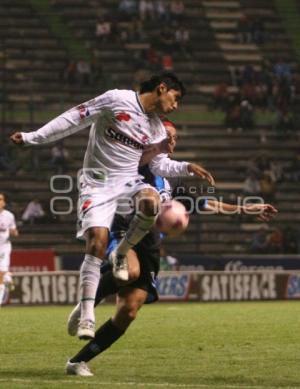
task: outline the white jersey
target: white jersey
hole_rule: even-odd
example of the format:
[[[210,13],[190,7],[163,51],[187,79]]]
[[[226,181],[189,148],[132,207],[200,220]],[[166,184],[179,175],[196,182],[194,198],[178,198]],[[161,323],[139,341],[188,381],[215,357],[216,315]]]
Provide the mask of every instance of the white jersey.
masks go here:
[[[10,245],[10,229],[16,229],[16,224],[14,215],[9,211],[7,210],[4,210],[0,211],[0,246]]]
[[[95,185],[109,179],[116,179],[120,181],[127,181],[138,175],[138,167],[141,156],[145,147],[162,141],[167,135],[165,128],[157,114],[146,114],[140,102],[138,94],[133,91],[116,89],[107,92],[62,114],[35,132],[22,133],[24,143],[34,145],[55,141],[81,130],[91,125],[88,145],[85,155],[83,167],[83,175],[87,183]],[[166,162],[165,155],[159,155],[152,160],[153,174],[162,174],[162,171],[167,171],[168,175],[188,175],[186,162]]]

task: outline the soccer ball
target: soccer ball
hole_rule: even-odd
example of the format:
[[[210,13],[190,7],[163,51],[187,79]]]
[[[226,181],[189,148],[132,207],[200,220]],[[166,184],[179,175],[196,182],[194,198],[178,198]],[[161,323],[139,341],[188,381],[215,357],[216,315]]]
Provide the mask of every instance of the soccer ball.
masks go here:
[[[170,236],[178,236],[182,234],[188,226],[189,220],[189,216],[184,205],[179,202],[175,200],[173,200],[162,203],[160,212],[156,220],[156,226],[160,232],[164,233]]]

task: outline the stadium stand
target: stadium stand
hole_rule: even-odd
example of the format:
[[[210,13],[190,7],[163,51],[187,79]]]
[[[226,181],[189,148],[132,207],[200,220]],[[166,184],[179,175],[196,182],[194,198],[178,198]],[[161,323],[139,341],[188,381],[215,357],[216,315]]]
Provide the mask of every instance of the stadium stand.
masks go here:
[[[61,78],[70,61],[67,49],[54,37],[42,18],[27,1],[15,0],[3,0],[0,6],[2,45],[2,75],[7,93],[6,103],[11,107],[17,104],[28,104],[33,102],[36,109],[48,106],[59,108],[85,100],[109,87],[130,87],[139,80],[141,67],[146,75],[152,69],[147,62],[146,51],[154,47],[161,30],[161,22],[156,20],[146,20],[143,27],[143,38],[120,39],[116,35],[110,42],[100,41],[95,33],[97,21],[106,16],[119,33],[124,29],[129,29],[132,23],[115,12],[118,1],[101,1],[101,8],[96,1],[66,0],[52,0],[52,7],[73,32],[75,39],[81,40],[91,54],[92,71],[101,70],[102,76],[97,79],[97,91],[93,85],[70,84]],[[261,69],[265,61],[276,62],[280,57],[291,66],[293,75],[298,83],[297,66],[291,46],[272,1],[200,1],[186,0],[182,24],[189,29],[190,39],[185,48],[185,53],[173,47],[171,51],[174,71],[187,83],[189,94],[185,103],[199,107],[212,102],[212,95],[217,84],[224,82],[228,84],[230,92],[237,92],[237,86],[231,84],[231,67],[243,67],[250,64],[256,69]],[[249,161],[261,155],[266,155],[268,160],[275,163],[278,170],[285,172],[289,170],[293,156],[299,154],[299,141],[297,131],[281,135],[273,124],[257,125],[252,129],[228,132],[223,125],[198,121],[178,121],[179,139],[175,158],[203,163],[215,175],[217,183],[216,194],[231,202],[243,193],[244,183],[249,167]],[[166,245],[172,252],[181,253],[229,254],[249,252],[253,233],[261,227],[245,217],[229,216],[191,216],[189,232],[179,239],[167,241]],[[36,152],[37,163],[29,151],[19,153],[16,177],[8,177],[7,171],[0,171],[1,189],[9,194],[10,206],[20,218],[27,203],[34,198],[39,198],[47,209],[53,195],[49,190],[49,182],[52,171],[49,165],[50,148],[43,148]],[[56,219],[50,216],[44,224],[20,225],[21,235],[13,246],[23,248],[52,247],[59,253],[84,252],[84,247],[74,239],[76,220],[75,210],[71,215],[59,215]],[[300,183],[283,177],[277,180],[273,201],[281,211],[271,227],[300,226],[300,201],[297,189]],[[75,180],[77,171],[81,166],[88,132],[82,132],[64,140],[64,145],[70,153],[69,173]],[[249,19],[263,18],[264,29],[267,33],[263,42],[239,42],[239,24],[246,14]],[[70,194],[76,209],[76,184]],[[7,120],[3,129],[16,125],[12,120]],[[199,183],[190,178],[190,184],[199,188]],[[58,209],[64,209],[65,203],[57,204]],[[30,123],[23,122],[22,128],[28,128]],[[36,129],[42,123],[34,123]]]

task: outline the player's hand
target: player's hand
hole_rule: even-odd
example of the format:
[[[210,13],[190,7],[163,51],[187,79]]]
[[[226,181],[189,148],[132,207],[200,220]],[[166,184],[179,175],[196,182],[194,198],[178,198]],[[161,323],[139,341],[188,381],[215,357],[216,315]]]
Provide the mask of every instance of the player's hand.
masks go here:
[[[191,174],[192,173],[198,177],[200,177],[208,181],[209,184],[213,186],[215,185],[215,181],[213,177],[210,172],[209,172],[201,166],[193,163],[190,163],[188,166],[188,170]]]
[[[24,141],[21,133],[20,132],[16,132],[10,136],[10,140],[17,145],[23,145],[24,143]]]
[[[253,214],[257,215],[258,220],[267,222],[274,218],[278,212],[276,208],[269,204],[252,204],[250,205],[246,205],[245,209],[245,213],[248,214]]]
[[[158,145],[160,152],[160,153],[164,153],[171,154],[174,152],[174,149],[176,145],[176,142],[173,137],[168,136],[168,137],[161,141]]]

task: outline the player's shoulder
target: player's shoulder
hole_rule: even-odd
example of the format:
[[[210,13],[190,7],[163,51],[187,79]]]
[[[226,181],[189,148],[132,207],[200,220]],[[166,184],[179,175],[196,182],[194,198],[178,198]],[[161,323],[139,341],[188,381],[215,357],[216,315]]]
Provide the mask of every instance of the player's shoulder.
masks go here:
[[[97,105],[97,102],[105,103],[109,105],[119,104],[121,103],[125,104],[127,103],[131,104],[136,102],[136,94],[133,90],[117,89],[111,89],[113,90],[109,90],[90,101],[96,103]]]
[[[3,216],[6,218],[14,219],[14,214],[10,211],[5,209],[4,211],[3,209]]]
[[[112,95],[114,95],[116,99],[123,100],[131,100],[136,99],[136,92],[132,90],[122,89],[114,89],[110,91]]]

